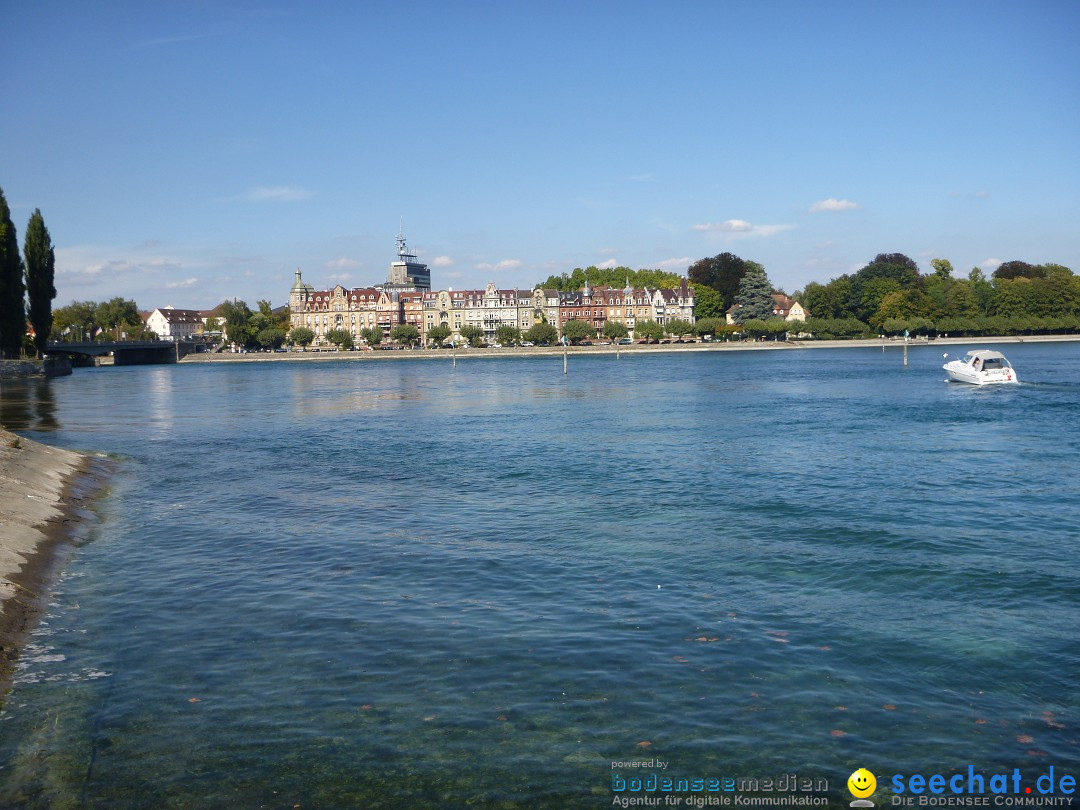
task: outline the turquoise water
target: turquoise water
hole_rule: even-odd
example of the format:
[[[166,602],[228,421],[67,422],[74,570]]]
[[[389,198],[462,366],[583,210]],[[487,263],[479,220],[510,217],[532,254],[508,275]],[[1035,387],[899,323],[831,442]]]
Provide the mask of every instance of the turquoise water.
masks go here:
[[[561,358],[490,360],[235,364],[78,370],[72,378],[5,391],[2,421],[50,443],[122,456],[97,535],[76,552],[28,649],[0,720],[0,806],[126,808],[253,807],[609,807],[612,802],[612,761],[663,759],[670,775],[692,777],[802,776],[826,779],[834,806],[848,802],[845,780],[860,765],[878,774],[878,805],[888,804],[888,774],[965,771],[1080,772],[1080,345],[1002,345],[1025,384],[981,389],[945,383],[940,349],[914,348],[906,369],[897,350],[856,349],[574,358],[564,379]]]

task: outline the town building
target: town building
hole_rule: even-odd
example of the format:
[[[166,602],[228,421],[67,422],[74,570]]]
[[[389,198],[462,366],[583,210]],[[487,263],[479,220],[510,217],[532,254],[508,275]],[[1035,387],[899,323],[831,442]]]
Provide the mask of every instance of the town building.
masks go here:
[[[631,332],[636,321],[655,320],[662,324],[679,317],[694,322],[694,292],[685,277],[677,288],[669,290],[600,287],[573,292],[539,289],[500,289],[492,282],[482,289],[464,290],[432,290],[429,269],[406,250],[404,235],[398,234],[398,259],[391,264],[386,284],[350,290],[342,285],[321,292],[302,280],[301,270],[297,269],[289,300],[290,327],[307,327],[315,333],[315,344],[323,344],[329,332],[339,329],[348,330],[359,344],[361,330],[380,327],[385,340],[397,324],[415,325],[424,344],[430,331],[443,324],[451,330],[451,341],[460,339],[462,327],[475,326],[482,330],[488,343],[494,343],[499,326],[509,325],[524,333],[537,323],[546,322],[558,328],[569,319],[588,320],[599,333],[607,319],[624,322]]]
[[[324,342],[328,332],[338,329],[348,330],[359,343],[361,330],[379,327],[387,338],[392,328],[402,323],[412,323],[423,333],[423,296],[431,287],[429,268],[408,251],[404,234],[399,232],[397,239],[397,259],[391,263],[385,283],[364,288],[348,289],[340,284],[329,290],[316,291],[313,286],[303,281],[301,271],[297,269],[289,300],[290,328],[305,327],[314,331],[316,344]]]
[[[416,256],[408,252],[403,231],[399,231],[397,238],[397,260],[391,263],[386,283],[380,287],[389,292],[422,292],[431,290],[431,277],[430,270],[425,264],[418,262]]]
[[[599,334],[608,320],[623,323],[632,334],[636,323],[649,320],[662,324],[678,319],[694,322],[694,292],[687,279],[683,278],[678,288],[668,290],[643,288],[632,288],[629,283],[621,290],[605,286],[593,288],[587,283],[580,291],[560,293],[560,324],[570,320],[581,320],[590,324]]]
[[[800,303],[794,299],[784,294],[774,293],[772,297],[774,301],[773,312],[773,317],[781,318],[787,321],[804,321],[810,316]],[[735,324],[734,315],[741,305],[733,304],[725,313],[726,323],[730,325]]]
[[[807,319],[807,314],[801,304],[792,298],[783,294],[773,294],[773,298],[776,303],[773,310],[774,316],[783,318],[788,321],[803,321]]]
[[[454,340],[460,336],[463,326],[474,326],[483,330],[487,342],[493,343],[499,327],[505,325],[511,326],[525,332],[535,324],[546,320],[558,325],[557,308],[547,306],[548,297],[543,290],[498,289],[492,281],[482,290],[450,290],[428,293],[424,301],[424,334],[433,327],[444,325],[450,327]]]
[[[177,309],[171,306],[167,306],[152,311],[146,319],[146,327],[161,339],[166,340],[185,340],[202,333],[204,324],[201,313],[197,310]]]

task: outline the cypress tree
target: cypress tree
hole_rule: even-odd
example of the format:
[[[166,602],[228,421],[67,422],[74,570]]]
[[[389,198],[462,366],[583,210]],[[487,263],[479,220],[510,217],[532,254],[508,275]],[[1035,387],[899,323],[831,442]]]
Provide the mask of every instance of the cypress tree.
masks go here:
[[[29,305],[29,319],[35,333],[35,344],[39,353],[44,353],[52,327],[52,302],[57,293],[54,284],[55,260],[54,250],[49,233],[40,210],[36,209],[30,219],[25,236],[24,251],[27,290]]]
[[[19,253],[16,231],[5,196],[0,188],[0,355],[19,357],[26,328],[22,260]]]

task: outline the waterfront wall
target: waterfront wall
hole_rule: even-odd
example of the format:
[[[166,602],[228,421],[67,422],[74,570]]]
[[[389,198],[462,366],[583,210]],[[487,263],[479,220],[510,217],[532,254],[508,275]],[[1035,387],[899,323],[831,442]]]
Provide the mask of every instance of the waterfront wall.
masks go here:
[[[72,366],[69,358],[65,356],[51,356],[40,360],[0,360],[0,379],[5,381],[21,379],[48,378],[72,374]]]

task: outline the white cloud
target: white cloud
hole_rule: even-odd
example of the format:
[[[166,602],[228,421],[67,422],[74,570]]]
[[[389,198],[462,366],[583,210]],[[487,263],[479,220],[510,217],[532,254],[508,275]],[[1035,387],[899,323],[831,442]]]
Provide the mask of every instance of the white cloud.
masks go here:
[[[666,259],[658,263],[657,268],[670,271],[675,270],[684,271],[697,260],[689,257],[681,257],[679,258],[672,258]]]
[[[198,283],[198,278],[194,277],[190,277],[182,281],[172,282],[165,284],[165,289],[179,289],[192,287]]]
[[[343,257],[326,262],[323,266],[328,269],[354,269],[360,267],[360,262],[356,260]]]
[[[244,197],[249,201],[260,202],[265,201],[282,202],[304,200],[313,196],[313,192],[301,188],[290,186],[278,186],[272,187],[258,186],[250,189]]]
[[[723,222],[698,224],[692,226],[692,230],[725,234],[730,238],[738,238],[764,236],[770,236],[791,229],[792,225],[783,224],[767,225],[755,225],[747,221],[736,219],[732,219]]]
[[[612,269],[619,266],[617,259],[611,258],[597,266],[601,269]]]
[[[498,271],[518,268],[522,266],[522,262],[515,259],[504,259],[496,264],[482,263],[475,265],[475,269],[483,271]]]
[[[122,253],[121,249],[92,246],[82,246],[56,250],[57,265],[56,274],[60,276],[91,278],[98,277],[110,278],[125,274],[180,270],[183,266],[179,261],[158,257],[105,258],[109,254]]]
[[[813,213],[824,212],[835,212],[862,209],[861,205],[855,202],[845,199],[827,198],[827,199],[815,202],[810,206],[809,211]]]
[[[990,257],[981,262],[979,266],[984,269],[990,270],[995,269],[1003,263],[1003,261],[999,259]]]
[[[433,266],[441,268],[445,267],[449,267],[453,265],[454,261],[451,257],[444,255],[435,258],[432,262]]]
[[[339,282],[349,281],[352,277],[350,273],[347,272],[331,274],[327,277],[330,281]]]

